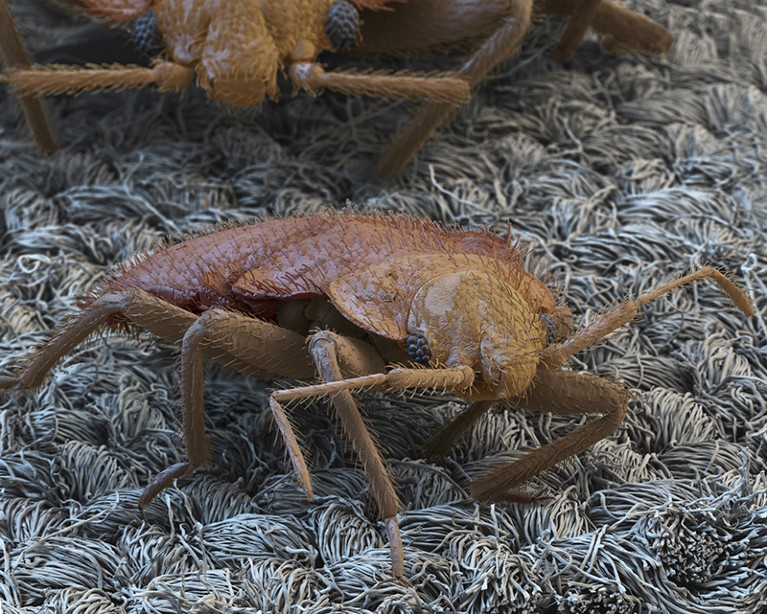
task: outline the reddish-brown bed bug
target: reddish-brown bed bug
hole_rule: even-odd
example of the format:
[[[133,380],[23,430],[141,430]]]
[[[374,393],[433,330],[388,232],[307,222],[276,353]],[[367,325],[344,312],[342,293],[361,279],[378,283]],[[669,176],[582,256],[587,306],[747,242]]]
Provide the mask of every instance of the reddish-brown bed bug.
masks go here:
[[[404,554],[397,521],[400,504],[382,458],[350,392],[374,388],[388,390],[437,389],[469,400],[469,408],[435,435],[425,447],[428,455],[442,454],[495,401],[575,415],[601,413],[598,419],[505,465],[493,469],[469,483],[468,490],[480,500],[523,498],[512,489],[558,462],[590,446],[615,430],[625,417],[630,394],[624,386],[595,375],[562,368],[570,357],[636,317],[642,305],[694,280],[713,279],[745,314],[752,315],[750,300],[721,272],[708,266],[609,308],[600,318],[574,333],[572,313],[541,280],[524,268],[522,249],[486,230],[465,231],[402,215],[330,214],[269,220],[225,229],[162,248],[120,269],[100,290],[82,300],[80,313],[49,342],[37,350],[17,375],[0,376],[0,388],[28,390],[39,386],[52,367],[81,341],[104,326],[134,326],[181,345],[181,380],[184,436],[188,460],[163,470],[147,487],[139,503],[142,509],[172,481],[210,463],[210,448],[204,427],[203,361],[206,357],[258,378],[320,379],[320,383],[271,392],[270,407],[284,439],[301,486],[312,497],[310,474],[282,404],[293,399],[328,396],[365,469],[390,539],[394,575],[404,574]]]

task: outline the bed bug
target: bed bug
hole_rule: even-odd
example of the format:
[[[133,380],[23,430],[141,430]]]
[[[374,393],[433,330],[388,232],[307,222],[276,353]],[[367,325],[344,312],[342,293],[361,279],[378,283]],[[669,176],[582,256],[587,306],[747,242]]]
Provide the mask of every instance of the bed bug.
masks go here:
[[[611,307],[600,318],[573,333],[573,314],[548,286],[524,267],[524,249],[487,230],[461,230],[405,215],[329,214],[273,219],[225,229],[161,248],[121,268],[97,291],[81,300],[80,311],[67,326],[33,354],[17,375],[0,376],[0,389],[29,390],[41,385],[47,372],[82,340],[103,327],[135,326],[181,346],[180,375],[186,460],[159,473],[146,488],[138,504],[142,510],[172,481],[212,462],[204,425],[203,358],[220,362],[250,376],[320,382],[272,392],[268,404],[284,439],[297,479],[310,500],[313,496],[310,474],[283,404],[291,400],[326,396],[362,463],[389,537],[394,576],[404,575],[404,554],[397,521],[400,504],[382,458],[351,393],[363,389],[435,389],[467,399],[469,407],[425,444],[428,455],[443,454],[496,400],[536,410],[581,415],[599,413],[602,417],[505,465],[493,469],[468,484],[469,492],[482,501],[501,499],[526,500],[513,489],[553,465],[604,438],[622,424],[630,394],[624,386],[589,373],[563,369],[568,358],[635,318],[643,305],[691,281],[707,278],[715,280],[743,312],[752,315],[750,300],[721,272],[708,266]]]
[[[325,89],[351,94],[414,99],[429,102],[397,136],[376,169],[383,175],[403,170],[439,125],[467,100],[471,88],[479,85],[494,68],[511,57],[518,49],[533,20],[533,13],[571,16],[554,53],[558,59],[570,58],[590,26],[603,35],[603,48],[609,52],[636,51],[663,54],[669,51],[673,38],[667,30],[646,17],[605,0],[369,0],[105,0],[70,0],[76,6],[93,17],[127,25],[139,47],[156,59],[151,67],[110,65],[98,67],[32,66],[15,32],[5,0],[0,0],[0,48],[10,69],[7,78],[19,93],[37,142],[45,149],[55,149],[55,140],[35,96],[41,94],[77,94],[88,91],[156,86],[162,90],[182,90],[196,80],[211,99],[236,106],[252,106],[279,96],[278,76],[286,73],[295,91],[303,90],[313,94]],[[326,71],[317,59],[325,50],[365,56],[412,55],[468,46],[474,49],[455,73],[444,75],[375,71]]]

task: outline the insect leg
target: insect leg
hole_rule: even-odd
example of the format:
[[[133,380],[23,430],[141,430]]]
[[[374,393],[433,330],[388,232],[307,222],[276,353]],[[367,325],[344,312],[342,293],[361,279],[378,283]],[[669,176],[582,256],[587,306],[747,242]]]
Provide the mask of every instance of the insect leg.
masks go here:
[[[107,324],[111,316],[121,316],[136,325],[171,341],[177,341],[183,336],[183,332],[196,318],[193,314],[140,290],[132,290],[127,292],[106,294],[96,299],[46,344],[31,354],[30,360],[16,377],[0,376],[0,388],[33,389],[40,385],[46,375],[56,363],[89,336]],[[193,467],[187,462],[173,465],[159,474],[145,491],[139,502],[139,507],[142,511],[152,498],[175,479],[191,471]]]
[[[568,21],[566,26],[558,42],[554,52],[553,57],[558,60],[563,61],[571,58],[580,44],[595,16],[602,0],[579,0],[571,17]]]
[[[5,0],[0,0],[0,53],[8,70],[31,67],[31,61],[15,27],[12,16]],[[35,93],[20,94],[19,99],[29,126],[38,145],[45,151],[54,151],[59,148],[50,125],[42,102]],[[8,80],[5,76],[0,75],[0,82]]]
[[[80,10],[95,17],[102,18],[108,18],[113,21],[118,22],[124,21],[138,17],[151,9],[153,4],[153,0],[76,0],[75,3]]]
[[[477,85],[498,65],[512,56],[517,50],[530,26],[532,4],[531,0],[511,0],[511,17],[505,18],[503,25],[491,35],[455,75],[465,80],[472,89]],[[393,142],[384,154],[376,169],[377,174],[386,176],[401,171],[413,158],[435,131],[457,108],[456,103],[434,102],[424,106],[416,112],[408,125],[397,134]]]
[[[370,481],[372,490],[388,533],[392,560],[393,575],[398,578],[404,576],[404,551],[396,515],[400,508],[400,503],[385,464],[360,412],[356,402],[348,390],[342,390],[330,397],[335,412],[361,461]],[[343,374],[340,362],[355,363],[364,361],[366,357],[365,345],[358,341],[349,339],[328,331],[321,331],[311,337],[309,349],[315,362],[320,379],[327,382],[342,380]],[[382,363],[377,371],[383,370]]]
[[[56,363],[84,340],[104,326],[110,317],[117,314],[124,315],[142,327],[141,316],[150,312],[154,318],[161,312],[166,313],[166,318],[183,318],[185,314],[193,320],[193,315],[140,291],[131,292],[105,294],[94,301],[79,314],[60,332],[44,345],[31,353],[29,360],[18,375],[0,377],[0,389],[33,389],[39,386],[47,374]]]
[[[293,399],[329,395],[335,411],[361,460],[364,468],[371,481],[371,487],[388,533],[391,551],[393,573],[397,578],[404,575],[404,553],[396,515],[400,507],[398,498],[378,449],[350,392],[356,389],[386,387],[398,389],[422,387],[444,387],[450,389],[467,389],[474,381],[474,371],[467,367],[440,370],[424,369],[396,369],[389,372],[343,379],[343,366],[369,364],[371,348],[362,342],[344,337],[328,331],[322,331],[313,336],[310,343],[310,351],[315,361],[319,376],[327,383],[274,392],[269,401],[274,405]]]
[[[665,28],[644,15],[621,6],[609,0],[603,0],[599,3],[590,26],[603,36],[602,47],[607,53],[640,52],[662,55],[668,53],[673,43],[673,35]],[[580,3],[584,0],[540,0],[537,8],[544,13],[562,16],[575,15],[581,8]]]
[[[597,341],[633,319],[638,315],[640,307],[657,298],[679,287],[696,280],[707,278],[714,280],[731,299],[739,309],[749,316],[753,315],[753,308],[749,299],[727,276],[713,267],[707,266],[641,295],[634,300],[627,300],[617,304],[589,325],[563,342],[549,346],[540,352],[541,369],[554,369],[560,367],[569,357],[589,347]]]
[[[209,358],[247,374],[262,377],[282,377],[308,379],[314,375],[314,368],[306,353],[304,337],[273,324],[222,309],[212,309],[203,313],[190,324],[183,336],[180,363],[184,433],[188,464],[180,475],[210,463],[210,444],[205,432],[203,390],[203,358]],[[308,497],[312,499],[312,488],[306,463],[289,420],[280,408],[272,408],[300,482]],[[167,475],[163,472],[154,479],[142,497],[140,506],[146,506],[156,494],[171,483],[178,475],[172,472]]]
[[[453,76],[433,76],[402,72],[394,74],[382,73],[327,72],[317,63],[299,62],[290,66],[290,75],[295,87],[314,93],[323,88],[351,95],[368,95],[376,97],[393,97],[414,100],[432,100],[451,105],[461,105],[469,99],[469,87],[464,79]]]
[[[473,425],[494,405],[494,401],[483,401],[472,402],[467,409],[462,412],[425,442],[422,446],[422,450],[427,458],[438,458],[446,455],[457,439]]]
[[[376,11],[385,10],[391,11],[393,8],[386,5],[390,2],[397,3],[405,2],[408,0],[352,0],[352,4],[361,9],[378,10]]]
[[[33,389],[40,385],[50,369],[81,342],[104,326],[112,316],[120,316],[138,327],[172,342],[183,342],[182,359],[182,389],[184,397],[184,431],[188,461],[173,465],[156,476],[145,490],[139,502],[142,512],[155,496],[175,480],[209,461],[209,445],[204,429],[202,393],[201,360],[194,350],[201,346],[207,356],[243,372],[264,377],[282,376],[308,379],[314,375],[314,367],[306,356],[304,337],[271,324],[220,310],[207,311],[200,317],[141,290],[132,290],[127,292],[105,294],[86,307],[73,321],[47,343],[32,354],[29,361],[17,376],[0,376],[0,389]],[[287,419],[283,416],[281,427],[289,447],[299,450]],[[303,458],[298,450],[295,462],[303,464]]]
[[[143,88],[154,84],[162,91],[181,91],[192,83],[194,75],[193,68],[172,62],[159,61],[151,68],[115,65],[100,67],[86,67],[58,65],[42,66],[9,70],[8,80],[22,96],[41,94],[57,95],[64,94],[79,94],[96,91],[112,91],[130,88]]]
[[[537,375],[527,395],[518,401],[528,409],[568,414],[602,413],[602,417],[550,443],[528,453],[520,459],[491,470],[481,475],[470,483],[468,488],[472,495],[483,501],[506,498],[511,489],[565,459],[591,446],[611,433],[620,426],[625,416],[630,398],[630,393],[625,387],[587,372],[577,372],[564,370],[548,371],[541,370]],[[511,499],[519,498],[512,495]]]
[[[379,373],[317,384],[276,391],[272,393],[271,398],[273,402],[285,401],[331,395],[344,391],[375,389],[400,390],[421,388],[426,389],[438,389],[446,392],[459,394],[471,388],[475,378],[473,370],[465,365],[460,367],[432,369],[424,368],[398,368],[392,369],[386,373]]]

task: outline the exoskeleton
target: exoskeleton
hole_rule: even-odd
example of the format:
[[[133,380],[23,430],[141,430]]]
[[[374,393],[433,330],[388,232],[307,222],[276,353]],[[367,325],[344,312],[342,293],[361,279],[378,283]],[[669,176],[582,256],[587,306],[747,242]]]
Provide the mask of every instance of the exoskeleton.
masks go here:
[[[552,442],[526,453],[520,460],[490,470],[467,485],[478,500],[526,499],[513,488],[562,460],[590,446],[617,429],[625,416],[630,395],[624,386],[595,375],[566,369],[567,359],[633,319],[643,305],[691,281],[707,278],[715,280],[745,314],[753,313],[748,297],[720,271],[708,266],[609,308],[601,317],[574,333],[572,313],[547,285],[523,267],[523,249],[488,231],[464,231],[401,215],[329,214],[264,221],[225,229],[162,248],[119,269],[100,290],[82,300],[81,309],[73,321],[33,354],[18,374],[0,376],[0,389],[27,390],[40,386],[49,370],[81,341],[103,327],[134,326],[181,345],[180,374],[186,461],[163,470],[145,490],[139,504],[142,509],[175,479],[211,463],[210,445],[204,428],[203,359],[213,360],[260,379],[286,378],[319,383],[271,392],[269,403],[301,486],[312,499],[311,477],[283,404],[292,400],[326,395],[362,463],[389,536],[394,576],[404,575],[404,554],[397,521],[400,504],[382,458],[351,393],[363,389],[404,390],[433,388],[468,400],[468,408],[427,442],[426,454],[440,455],[496,401],[535,410],[581,415],[599,413],[599,418]]]
[[[313,94],[325,89],[351,94],[424,100],[428,103],[396,137],[378,166],[379,173],[391,174],[404,168],[440,124],[467,100],[471,88],[478,86],[495,67],[512,57],[519,47],[536,13],[570,16],[554,54],[561,59],[570,58],[590,26],[602,35],[603,48],[609,52],[636,51],[663,54],[669,50],[673,38],[667,30],[646,17],[605,0],[309,0],[70,0],[74,5],[95,18],[127,24],[143,48],[155,57],[152,67],[124,66],[32,66],[15,30],[5,0],[0,0],[0,49],[10,70],[6,79],[17,89],[37,142],[45,149],[55,149],[56,142],[36,95],[43,94],[77,94],[88,91],[156,86],[162,90],[183,90],[196,80],[211,99],[239,106],[256,106],[267,97],[279,97],[278,77],[287,75],[295,91],[303,90]],[[323,51],[334,51],[367,56],[425,54],[458,47],[472,49],[461,67],[449,75],[375,71],[326,71],[318,58]]]

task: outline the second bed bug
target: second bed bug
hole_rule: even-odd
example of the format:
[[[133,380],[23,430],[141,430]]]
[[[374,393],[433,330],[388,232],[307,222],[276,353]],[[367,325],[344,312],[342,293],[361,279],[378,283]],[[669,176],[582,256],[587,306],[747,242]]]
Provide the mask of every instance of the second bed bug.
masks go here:
[[[471,404],[426,444],[428,455],[441,454],[496,401],[573,415],[602,414],[599,418],[550,443],[526,453],[520,460],[493,469],[469,483],[468,490],[481,501],[526,498],[513,490],[543,470],[605,438],[622,423],[630,396],[626,387],[593,374],[564,369],[569,358],[635,318],[643,305],[689,282],[706,278],[714,280],[745,314],[753,313],[749,299],[721,272],[709,266],[614,305],[597,320],[573,333],[573,315],[544,282],[523,267],[523,250],[488,231],[465,231],[402,215],[332,214],[269,220],[222,230],[159,249],[121,268],[95,294],[83,298],[80,311],[67,326],[33,354],[19,374],[0,376],[0,389],[27,390],[38,387],[55,364],[84,339],[103,327],[138,327],[181,346],[181,390],[186,461],[163,470],[146,489],[140,501],[141,510],[176,479],[211,463],[210,445],[204,428],[203,359],[211,359],[251,376],[266,379],[321,380],[316,384],[272,392],[268,401],[301,486],[312,499],[311,477],[283,404],[296,399],[327,396],[362,463],[389,536],[394,576],[404,575],[404,551],[396,518],[401,505],[384,463],[351,392],[364,389],[392,390],[432,389],[460,396]]]
[[[470,0],[71,0],[71,4],[97,18],[127,25],[138,45],[156,59],[152,67],[124,66],[32,66],[14,29],[5,0],[0,0],[0,49],[10,70],[6,79],[17,89],[38,143],[45,149],[55,149],[55,141],[36,94],[77,94],[88,91],[156,86],[165,90],[182,90],[196,80],[211,99],[232,105],[253,106],[280,95],[278,76],[286,74],[295,89],[316,93],[324,89],[355,95],[403,98],[428,101],[385,152],[377,170],[384,175],[402,170],[441,124],[468,99],[470,89],[479,85],[491,71],[516,53],[537,14],[570,16],[554,54],[560,59],[570,58],[590,27],[600,34],[606,52],[636,51],[667,54],[673,40],[670,32],[650,19],[607,0],[502,0],[483,2]],[[319,60],[321,52],[334,51],[365,57],[426,55],[454,47],[473,49],[456,72],[445,75],[375,70],[354,72],[326,70]]]

